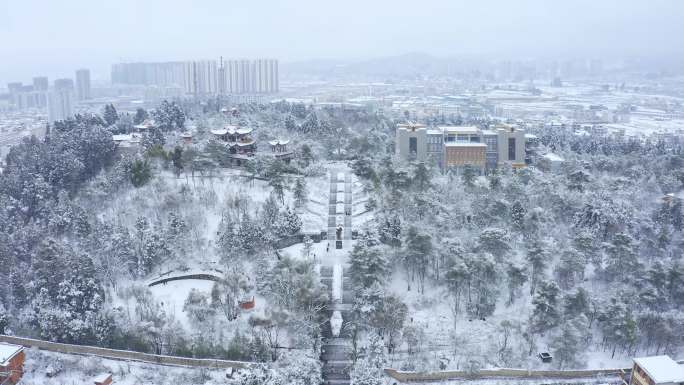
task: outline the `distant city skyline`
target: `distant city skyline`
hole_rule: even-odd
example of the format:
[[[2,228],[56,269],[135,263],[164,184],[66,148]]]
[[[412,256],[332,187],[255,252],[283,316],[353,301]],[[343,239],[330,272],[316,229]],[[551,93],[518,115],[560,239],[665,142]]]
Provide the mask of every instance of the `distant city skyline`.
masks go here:
[[[421,3],[383,0],[371,2],[356,0],[335,3],[304,0],[293,2],[264,1],[258,4],[207,0],[200,4],[157,0],[142,2],[123,0],[111,3],[94,3],[84,0],[57,2],[7,0],[0,4],[0,34],[11,37],[3,42],[3,54],[12,59],[0,62],[0,85],[14,80],[27,82],[34,76],[44,75],[53,78],[69,76],[78,68],[90,68],[93,82],[108,80],[110,65],[117,62],[217,59],[215,52],[229,53],[233,57],[276,57],[283,63],[313,59],[361,60],[413,52],[423,52],[440,56],[487,54],[510,58],[567,56],[598,57],[641,55],[648,56],[680,56],[684,49],[677,41],[684,33],[684,25],[680,21],[684,11],[684,2],[660,0],[600,1],[579,0],[565,3],[536,0],[509,1],[493,0],[478,2],[426,0]]]

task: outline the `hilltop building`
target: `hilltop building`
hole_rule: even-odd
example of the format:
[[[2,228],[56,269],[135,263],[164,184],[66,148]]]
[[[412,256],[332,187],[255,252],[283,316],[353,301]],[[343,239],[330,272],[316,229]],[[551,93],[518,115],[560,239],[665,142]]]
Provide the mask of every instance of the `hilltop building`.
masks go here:
[[[228,149],[228,157],[232,165],[241,166],[247,161],[258,153],[260,155],[270,156],[288,162],[293,158],[294,153],[288,149],[289,140],[277,139],[269,141],[270,151],[258,151],[257,143],[252,136],[252,128],[243,128],[232,125],[227,125],[222,128],[211,130],[211,133],[216,141],[223,144]]]
[[[515,168],[525,167],[527,154],[525,145],[526,141],[524,130],[511,125],[500,125],[491,130],[485,130],[472,126],[440,126],[429,130],[425,125],[413,123],[398,125],[396,136],[396,153],[402,158],[407,160],[435,162],[441,169],[459,169],[467,165],[473,166],[484,172],[508,164]]]

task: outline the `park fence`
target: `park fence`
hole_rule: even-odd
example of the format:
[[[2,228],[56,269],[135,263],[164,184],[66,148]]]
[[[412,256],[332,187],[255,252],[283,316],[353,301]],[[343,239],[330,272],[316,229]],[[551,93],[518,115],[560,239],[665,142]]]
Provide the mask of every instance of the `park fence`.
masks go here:
[[[201,368],[224,369],[238,369],[249,368],[250,362],[222,360],[216,359],[203,359],[173,356],[151,354],[131,351],[110,349],[91,346],[58,343],[40,340],[18,337],[4,335],[0,335],[0,342],[36,348],[48,351],[69,354],[73,354],[94,356],[108,359],[132,361],[136,361],[155,364],[192,367]]]

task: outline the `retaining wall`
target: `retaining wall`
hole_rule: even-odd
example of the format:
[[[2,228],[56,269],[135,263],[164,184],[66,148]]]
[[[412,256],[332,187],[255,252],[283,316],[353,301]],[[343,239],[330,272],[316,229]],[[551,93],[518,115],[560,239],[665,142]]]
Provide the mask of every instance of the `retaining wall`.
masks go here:
[[[456,379],[491,378],[515,378],[526,379],[549,378],[567,379],[574,378],[586,378],[606,376],[619,376],[631,369],[608,369],[586,370],[543,370],[507,369],[481,370],[474,374],[464,371],[456,371],[426,372],[422,373],[416,372],[402,372],[387,367],[385,374],[400,382],[418,382],[441,381]]]
[[[58,343],[46,341],[12,336],[0,335],[0,342],[2,342],[29,347],[34,347],[42,350],[70,354],[88,355],[111,359],[122,360],[129,360],[156,364],[220,369],[237,368],[247,368],[252,364],[248,362],[208,359],[203,359],[172,356],[159,355],[130,351],[109,349],[97,347]]]

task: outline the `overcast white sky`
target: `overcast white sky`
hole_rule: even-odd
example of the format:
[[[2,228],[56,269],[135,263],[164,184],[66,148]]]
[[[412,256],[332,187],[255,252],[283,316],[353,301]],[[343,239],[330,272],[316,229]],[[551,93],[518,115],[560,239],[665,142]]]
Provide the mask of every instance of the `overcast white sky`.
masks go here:
[[[28,81],[34,75],[71,76],[78,67],[92,68],[94,78],[108,79],[110,64],[120,61],[156,61],[201,58],[270,56],[289,61],[317,58],[359,59],[413,52],[424,52],[444,56],[463,54],[484,54],[510,57],[559,55],[563,56],[658,55],[681,54],[684,49],[684,1],[676,0],[393,0],[241,0],[0,0],[0,84],[13,80]]]

